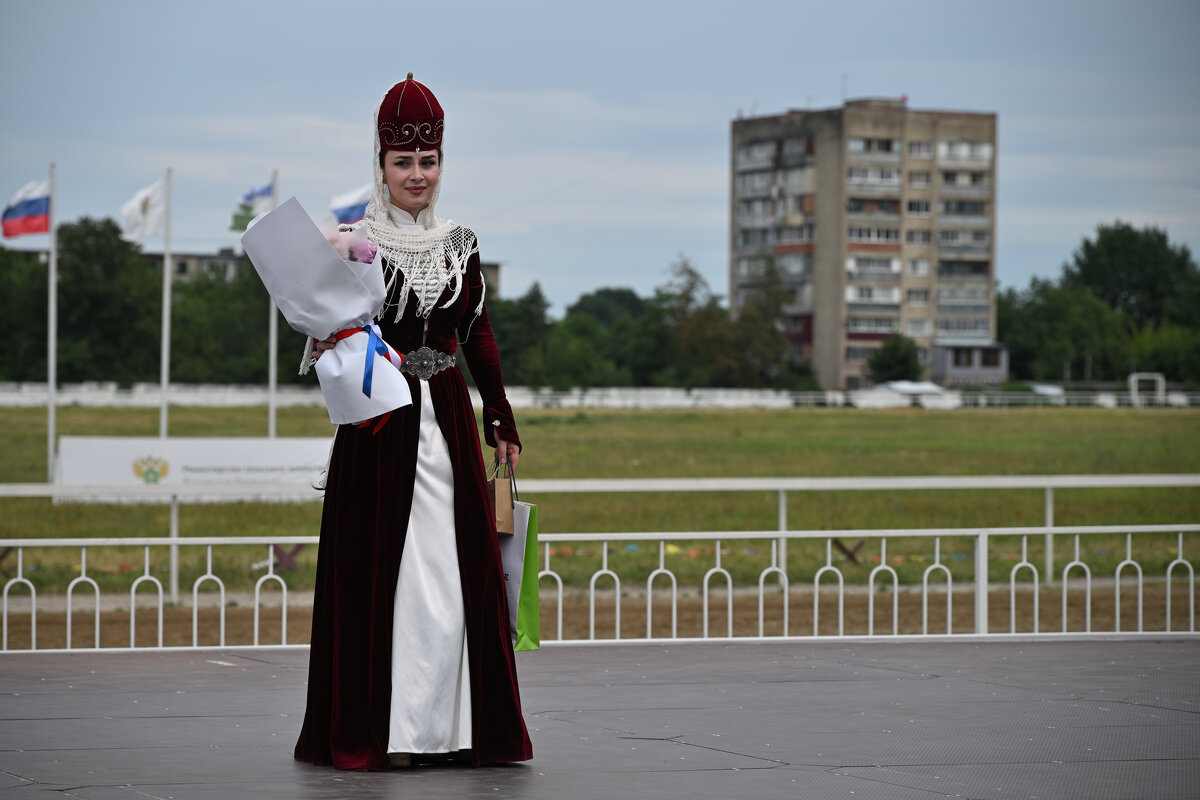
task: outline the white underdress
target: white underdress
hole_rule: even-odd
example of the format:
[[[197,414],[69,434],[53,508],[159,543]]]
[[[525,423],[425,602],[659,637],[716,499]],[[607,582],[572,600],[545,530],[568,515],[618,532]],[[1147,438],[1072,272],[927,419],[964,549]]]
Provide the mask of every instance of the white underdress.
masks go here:
[[[456,543],[454,505],[454,476],[448,448],[437,422],[427,381],[420,381],[420,432],[412,504],[394,602],[392,652],[392,685],[388,753],[445,753],[471,748],[472,731],[470,681],[464,609]]]

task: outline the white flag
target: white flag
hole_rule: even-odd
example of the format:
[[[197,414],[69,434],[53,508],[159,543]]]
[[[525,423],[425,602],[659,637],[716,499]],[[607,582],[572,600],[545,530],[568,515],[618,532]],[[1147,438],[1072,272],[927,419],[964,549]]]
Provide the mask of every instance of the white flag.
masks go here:
[[[121,207],[123,222],[123,239],[134,240],[151,236],[161,235],[165,232],[166,212],[165,182],[161,180],[141,190],[129,201]]]

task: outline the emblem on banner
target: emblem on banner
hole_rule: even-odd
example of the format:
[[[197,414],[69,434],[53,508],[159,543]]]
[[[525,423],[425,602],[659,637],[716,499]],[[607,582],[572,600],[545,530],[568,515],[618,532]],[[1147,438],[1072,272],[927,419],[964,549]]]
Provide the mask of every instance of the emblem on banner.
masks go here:
[[[165,459],[157,458],[153,456],[144,456],[133,461],[132,466],[134,474],[148,484],[155,484],[168,475],[168,463]]]

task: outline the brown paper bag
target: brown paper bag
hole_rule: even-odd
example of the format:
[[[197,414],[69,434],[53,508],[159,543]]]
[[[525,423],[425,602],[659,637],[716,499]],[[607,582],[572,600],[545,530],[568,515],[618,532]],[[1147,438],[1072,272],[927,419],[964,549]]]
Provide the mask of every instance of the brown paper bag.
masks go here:
[[[514,523],[513,508],[514,496],[513,487],[514,477],[512,472],[507,464],[499,464],[494,462],[492,471],[493,476],[489,481],[489,494],[493,505],[497,533],[511,535],[514,531]]]

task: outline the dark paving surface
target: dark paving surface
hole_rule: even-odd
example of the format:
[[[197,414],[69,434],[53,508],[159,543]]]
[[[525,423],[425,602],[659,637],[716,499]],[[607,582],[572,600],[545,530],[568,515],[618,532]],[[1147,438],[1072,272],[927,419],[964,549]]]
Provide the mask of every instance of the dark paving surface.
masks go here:
[[[290,756],[303,711],[306,650],[0,655],[0,797],[151,798],[598,798],[830,798],[920,800],[939,797],[1062,800],[1165,800],[1200,797],[1200,641],[1166,641],[992,643],[934,642],[562,647],[518,655],[524,702],[536,754],[532,763],[499,768],[427,767],[381,774],[347,773],[295,763]]]

